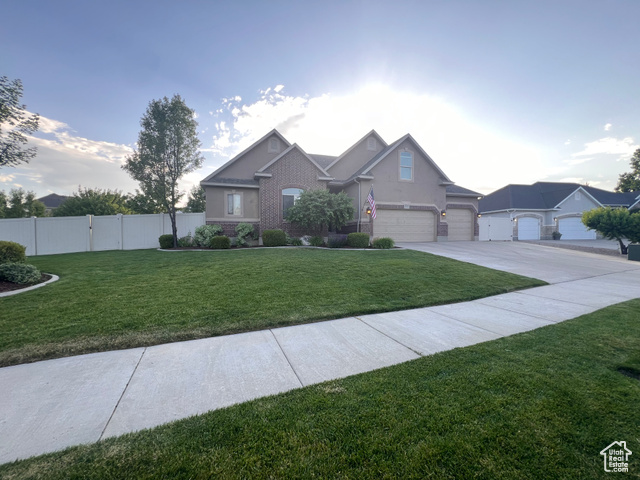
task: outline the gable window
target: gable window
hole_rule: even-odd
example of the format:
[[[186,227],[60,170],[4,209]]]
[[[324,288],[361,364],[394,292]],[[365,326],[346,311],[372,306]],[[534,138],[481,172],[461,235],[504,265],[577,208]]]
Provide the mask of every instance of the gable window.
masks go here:
[[[369,137],[367,140],[367,149],[371,151],[375,151],[377,148],[377,143],[376,138],[372,137]]]
[[[287,211],[291,206],[295,204],[303,190],[296,188],[288,188],[282,190],[283,219],[286,219],[287,215]]]
[[[410,181],[413,180],[413,156],[411,152],[405,151],[400,153],[400,180]]]
[[[270,138],[268,142],[268,153],[276,153],[280,152],[280,142],[278,138]]]
[[[241,194],[237,193],[231,193],[227,195],[227,215],[240,216],[242,215],[242,199]]]

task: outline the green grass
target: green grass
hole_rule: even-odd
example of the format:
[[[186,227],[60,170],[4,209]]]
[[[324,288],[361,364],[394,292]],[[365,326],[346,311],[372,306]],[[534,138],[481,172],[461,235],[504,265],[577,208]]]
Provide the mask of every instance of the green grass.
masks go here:
[[[629,477],[638,478],[640,471],[638,426],[640,422],[640,380],[619,373],[619,369],[640,373],[640,300],[634,300],[556,325],[470,347],[450,351],[384,369],[249,402],[152,429],[61,452],[0,466],[0,477],[5,479],[28,478],[75,479],[144,478],[309,478],[566,479],[617,478],[616,474],[605,474],[599,452],[613,441],[624,440],[631,451]]]
[[[43,271],[60,275],[59,281],[40,289],[0,299],[0,366],[76,354],[140,346],[296,324],[325,319],[462,301],[543,284],[539,281],[415,251],[340,251],[308,249],[255,249],[251,250],[215,252],[160,252],[152,250],[83,253],[34,257],[28,260]]]

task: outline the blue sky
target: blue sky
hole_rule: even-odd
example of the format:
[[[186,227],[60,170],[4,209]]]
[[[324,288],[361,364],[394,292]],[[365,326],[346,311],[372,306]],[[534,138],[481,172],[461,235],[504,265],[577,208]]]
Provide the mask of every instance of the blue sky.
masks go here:
[[[185,178],[181,185],[185,190],[274,127],[309,153],[338,155],[373,128],[389,143],[410,132],[449,177],[460,185],[486,194],[509,183],[544,181],[576,181],[607,189],[615,187],[618,174],[629,170],[628,159],[640,145],[640,31],[637,27],[640,5],[638,0],[521,1],[517,0],[439,1],[229,1],[55,1],[8,0],[3,3],[3,26],[0,32],[0,75],[21,79],[24,85],[23,104],[43,117],[40,130],[31,141],[40,151],[28,165],[0,169],[0,190],[21,187],[39,194],[70,194],[80,186],[134,191],[136,185],[119,166],[135,147],[140,119],[151,100],[179,93],[198,116],[200,138],[206,160],[203,169]]]

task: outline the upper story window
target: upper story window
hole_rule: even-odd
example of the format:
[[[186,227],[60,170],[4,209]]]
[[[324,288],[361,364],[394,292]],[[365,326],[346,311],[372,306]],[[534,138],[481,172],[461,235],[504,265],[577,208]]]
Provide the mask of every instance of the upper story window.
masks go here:
[[[278,138],[270,138],[268,142],[268,153],[276,153],[280,152],[280,142]]]
[[[241,194],[237,193],[231,193],[227,195],[227,215],[242,216],[242,198]]]
[[[413,156],[411,152],[405,151],[400,153],[400,180],[404,180],[409,181],[413,180]]]
[[[288,188],[282,190],[283,219],[286,219],[287,215],[287,210],[292,206],[293,206],[298,199],[303,190],[298,188]]]
[[[372,137],[369,137],[367,140],[367,149],[371,151],[375,151],[377,148],[377,143],[376,138]]]

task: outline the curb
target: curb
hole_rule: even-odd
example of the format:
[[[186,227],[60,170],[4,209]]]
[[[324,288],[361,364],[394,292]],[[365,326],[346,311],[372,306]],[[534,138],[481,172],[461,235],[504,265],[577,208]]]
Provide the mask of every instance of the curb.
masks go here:
[[[42,283],[35,285],[16,290],[13,290],[8,292],[0,293],[0,298],[14,295],[42,287],[48,284],[59,280],[59,277],[53,274],[49,274],[45,272],[42,272],[52,277],[52,278]]]

